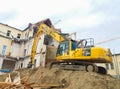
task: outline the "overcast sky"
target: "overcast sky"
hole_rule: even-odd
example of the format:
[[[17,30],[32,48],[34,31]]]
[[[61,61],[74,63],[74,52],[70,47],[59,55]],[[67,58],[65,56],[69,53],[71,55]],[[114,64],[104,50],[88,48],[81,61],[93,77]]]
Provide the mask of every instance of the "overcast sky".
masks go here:
[[[62,29],[62,32],[68,33],[77,32],[77,39],[88,38],[93,38],[95,39],[95,43],[101,42],[102,41],[120,37],[120,0],[0,0],[0,23],[8,24],[9,25],[17,28],[23,30],[27,27],[29,23],[34,23],[47,18],[50,18],[55,26]],[[101,46],[108,48],[111,48],[111,51],[116,53],[120,53],[120,39],[116,39],[116,40],[109,41],[105,43],[99,44],[96,45]]]

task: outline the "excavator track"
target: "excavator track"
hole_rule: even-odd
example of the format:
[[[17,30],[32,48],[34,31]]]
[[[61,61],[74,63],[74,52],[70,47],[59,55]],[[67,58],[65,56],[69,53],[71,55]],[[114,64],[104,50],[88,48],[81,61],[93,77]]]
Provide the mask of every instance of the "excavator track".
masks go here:
[[[68,70],[81,71],[94,72],[102,74],[107,74],[107,72],[105,68],[104,67],[100,67],[90,62],[76,61],[63,61],[61,62],[55,62],[51,63],[50,68],[52,68],[54,66],[58,67],[59,69]]]

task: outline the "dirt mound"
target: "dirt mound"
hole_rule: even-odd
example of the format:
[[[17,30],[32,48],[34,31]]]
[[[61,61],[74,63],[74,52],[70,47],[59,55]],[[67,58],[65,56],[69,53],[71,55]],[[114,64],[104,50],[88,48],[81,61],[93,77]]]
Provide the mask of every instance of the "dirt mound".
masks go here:
[[[26,82],[27,80],[27,83],[35,83],[31,86],[35,87],[36,86],[53,86],[50,88],[41,88],[44,89],[120,89],[120,80],[116,79],[109,75],[103,75],[91,72],[79,71],[62,70],[55,68],[50,69],[46,68],[38,68],[36,69],[25,69],[19,70],[21,76],[22,82]]]
[[[32,86],[47,85],[59,85],[59,88],[53,88],[56,89],[120,89],[120,81],[117,79],[116,79],[109,75],[103,75],[91,72],[87,73],[89,72],[81,71],[76,71],[62,70],[55,68],[50,69],[46,68],[40,68],[33,70],[28,70],[30,71],[26,70],[21,72],[21,76],[27,72],[29,74],[25,76],[27,77],[24,81],[27,79],[30,83],[32,82],[36,83]],[[51,87],[50,89],[52,89]]]

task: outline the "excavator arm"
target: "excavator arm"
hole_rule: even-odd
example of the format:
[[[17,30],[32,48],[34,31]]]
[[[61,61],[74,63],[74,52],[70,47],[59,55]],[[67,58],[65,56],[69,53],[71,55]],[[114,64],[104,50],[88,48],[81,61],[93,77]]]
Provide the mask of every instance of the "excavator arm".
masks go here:
[[[30,68],[34,65],[34,61],[36,60],[34,60],[36,52],[38,42],[41,35],[41,34],[45,33],[45,34],[49,35],[59,42],[61,42],[65,40],[61,35],[52,28],[43,23],[41,23],[38,27],[38,29],[34,37],[34,41],[32,46],[31,57],[30,55],[31,62],[29,64],[29,68]]]

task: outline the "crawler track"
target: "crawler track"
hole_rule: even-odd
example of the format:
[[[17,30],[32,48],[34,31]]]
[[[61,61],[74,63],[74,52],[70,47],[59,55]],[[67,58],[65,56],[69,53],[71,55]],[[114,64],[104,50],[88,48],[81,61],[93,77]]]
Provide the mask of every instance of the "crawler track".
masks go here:
[[[53,68],[51,67],[56,66],[61,69],[65,70],[69,70],[82,71],[92,72],[96,72],[102,74],[107,74],[107,72],[105,68],[104,67],[100,67],[94,64],[89,62],[77,61],[64,61],[60,62],[55,62],[51,63],[50,68]]]

